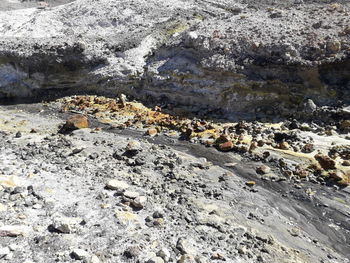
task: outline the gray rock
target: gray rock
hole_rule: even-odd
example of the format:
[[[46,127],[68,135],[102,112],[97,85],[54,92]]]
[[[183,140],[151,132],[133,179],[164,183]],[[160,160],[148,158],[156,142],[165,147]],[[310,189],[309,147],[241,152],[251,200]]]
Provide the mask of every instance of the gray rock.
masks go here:
[[[136,197],[132,202],[132,205],[136,208],[144,208],[147,202],[147,197],[145,196],[140,196]]]
[[[67,217],[59,217],[55,219],[51,226],[51,228],[61,233],[63,233],[67,234],[72,233],[76,231],[79,224],[80,222],[81,224],[82,220],[81,218]]]
[[[317,108],[316,104],[310,99],[309,99],[305,102],[304,107],[306,111],[307,112],[311,113],[315,111]]]
[[[163,262],[168,262],[170,258],[171,255],[169,250],[167,248],[163,248],[159,250],[156,254],[157,256],[162,258],[165,261]]]
[[[127,198],[134,199],[140,196],[141,195],[137,192],[131,191],[125,191],[123,194],[123,196]]]
[[[91,256],[88,252],[82,249],[74,249],[71,253],[71,257],[78,260],[82,260],[86,262],[90,260]]]
[[[195,250],[194,249],[191,241],[187,239],[183,238],[179,238],[177,242],[176,247],[182,254],[186,254],[190,255],[195,254]]]
[[[108,181],[106,185],[106,188],[113,190],[117,190],[121,192],[127,189],[128,187],[129,189],[129,185],[126,182],[114,179],[113,179],[109,181]]]
[[[154,257],[152,258],[147,260],[146,263],[164,263],[164,260],[160,257]]]

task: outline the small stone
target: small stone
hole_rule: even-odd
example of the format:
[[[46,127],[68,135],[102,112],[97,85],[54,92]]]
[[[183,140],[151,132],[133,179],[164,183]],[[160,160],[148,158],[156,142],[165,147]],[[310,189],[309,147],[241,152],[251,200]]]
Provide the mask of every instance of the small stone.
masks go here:
[[[8,176],[4,177],[0,177],[0,186],[1,186],[5,188],[9,188],[11,189],[17,187],[19,183],[19,181],[18,177],[14,176]]]
[[[258,142],[254,141],[252,141],[249,148],[249,152],[251,152],[255,150],[258,146]]]
[[[234,167],[238,164],[233,162],[232,162],[230,163],[225,163],[224,166],[229,167]]]
[[[171,255],[169,250],[167,248],[163,248],[159,250],[156,254],[157,256],[162,258],[165,262],[168,262],[170,258]]]
[[[22,133],[19,131],[15,134],[15,138],[21,138],[22,137]]]
[[[314,151],[314,145],[309,143],[307,144],[305,144],[302,148],[302,152],[305,153],[310,153]]]
[[[179,238],[177,242],[176,247],[183,255],[188,254],[195,254],[195,252],[189,240],[183,238]]]
[[[140,196],[141,195],[137,192],[131,191],[125,191],[123,194],[123,196],[130,199],[134,199]]]
[[[153,225],[156,226],[160,226],[164,224],[164,219],[162,218],[157,218],[153,220]]]
[[[247,181],[246,184],[247,186],[252,187],[256,185],[256,182],[254,181]]]
[[[158,132],[157,129],[153,128],[151,128],[147,130],[147,135],[151,136],[151,137],[155,136]]]
[[[196,262],[195,258],[191,255],[187,254],[183,255],[182,255],[178,261],[178,263],[196,263]]]
[[[219,149],[222,151],[228,151],[232,150],[234,146],[232,142],[233,141],[230,141],[226,142],[219,144]]]
[[[328,170],[335,169],[335,161],[328,156],[319,154],[315,155],[314,158],[318,161],[320,165],[323,169]]]
[[[124,252],[123,255],[128,258],[130,259],[133,258],[137,258],[141,253],[141,251],[139,247],[137,246],[130,246],[132,247],[128,247]]]
[[[299,168],[293,173],[295,174],[301,178],[305,178],[308,177],[309,173],[307,170],[300,168]]]
[[[285,142],[281,142],[279,145],[279,149],[285,150],[289,150],[290,148],[290,147],[289,143],[284,141]]]
[[[259,174],[267,174],[271,172],[271,168],[265,165],[260,165],[262,166],[258,166],[256,169],[256,172]]]
[[[141,144],[137,141],[132,141],[128,143],[126,147],[126,151],[135,152],[141,151],[142,149]]]
[[[144,208],[147,202],[147,197],[145,196],[140,196],[136,197],[132,202],[132,205],[136,208],[142,208],[140,209]]]
[[[61,233],[65,233],[66,234],[71,233],[75,231],[78,224],[82,222],[82,219],[80,218],[68,217],[62,217],[60,218],[56,218],[53,223],[54,224],[50,225],[49,230],[51,229],[51,231],[57,231]]]
[[[112,190],[117,190],[121,192],[127,190],[125,189],[129,188],[129,186],[126,182],[114,179],[111,180],[107,182],[109,183],[106,184],[106,188]]]
[[[216,260],[224,260],[225,261],[226,260],[225,257],[220,253],[216,252],[212,254],[211,259]]]
[[[152,218],[164,218],[164,214],[160,211],[155,211],[152,216],[154,217]]]
[[[88,120],[86,116],[82,115],[74,115],[70,117],[69,117],[64,125],[61,129],[60,131],[63,132],[72,131],[78,129],[88,128],[89,126]]]
[[[306,112],[311,113],[315,111],[316,111],[317,107],[317,105],[312,101],[314,100],[308,99],[307,100],[304,105],[304,108]]]
[[[89,262],[87,263],[100,263],[100,262],[99,258],[95,255],[92,255]]]
[[[201,256],[196,256],[195,258],[195,262],[198,263],[208,263],[208,261],[205,257]]]
[[[350,172],[346,173],[342,171],[338,170],[340,171],[336,171],[329,174],[331,178],[332,178],[340,185],[346,186],[350,185]]]
[[[160,257],[154,257],[152,258],[147,260],[146,263],[164,263],[164,260]]]
[[[89,253],[86,251],[82,249],[75,249],[71,252],[71,256],[73,259],[80,260],[88,261],[90,258],[91,257]]]
[[[282,16],[282,12],[280,11],[276,11],[270,14],[270,18],[281,18]]]
[[[348,160],[344,160],[342,164],[344,166],[350,166],[350,161]],[[0,207],[0,212],[1,210],[1,205]]]
[[[11,237],[24,236],[28,231],[28,227],[20,225],[6,225],[0,227],[0,237],[5,236]]]

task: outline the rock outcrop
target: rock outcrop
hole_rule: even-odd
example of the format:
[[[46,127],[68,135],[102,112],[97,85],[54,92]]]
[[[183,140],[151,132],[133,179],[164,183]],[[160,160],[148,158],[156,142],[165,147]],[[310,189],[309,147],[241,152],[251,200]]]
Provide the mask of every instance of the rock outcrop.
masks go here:
[[[78,0],[54,7],[33,8],[0,12],[0,97],[25,97],[59,93],[72,94],[81,91],[112,95],[122,92],[143,99],[155,98],[159,101],[190,105],[196,110],[205,108],[222,110],[227,113],[242,113],[256,116],[268,105],[271,114],[289,114],[300,109],[300,105],[310,98],[318,105],[333,105],[337,103],[349,104],[349,52],[350,48],[349,11],[350,4],[346,1],[229,1],[225,0],[191,1],[147,1]]]

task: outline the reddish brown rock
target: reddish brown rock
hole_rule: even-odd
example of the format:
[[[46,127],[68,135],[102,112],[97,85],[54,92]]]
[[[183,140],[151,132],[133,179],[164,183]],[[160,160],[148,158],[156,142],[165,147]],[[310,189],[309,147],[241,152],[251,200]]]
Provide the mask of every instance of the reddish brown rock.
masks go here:
[[[296,175],[300,177],[301,178],[306,178],[309,174],[310,173],[306,170],[301,168],[299,168],[293,173]]]
[[[325,155],[318,154],[314,156],[316,157],[315,158],[319,163],[322,168],[326,170],[330,170],[335,169],[335,161],[329,157]]]
[[[344,173],[346,172],[341,171],[337,171],[329,174],[330,178],[331,178],[338,182],[337,183],[341,185],[346,186],[350,185],[350,172]]]
[[[74,130],[78,129],[87,128],[89,127],[89,123],[87,117],[83,115],[78,115],[78,114],[72,116],[67,119],[65,124],[63,126],[60,131],[63,132],[71,131]]]
[[[147,135],[152,136],[152,137],[156,135],[158,132],[156,128],[151,128],[147,130]]]
[[[309,143],[307,144],[305,144],[302,149],[302,152],[305,153],[310,153],[314,151],[314,145]]]
[[[234,146],[232,142],[233,141],[229,141],[224,143],[219,144],[219,149],[222,151],[228,151],[232,150]]]

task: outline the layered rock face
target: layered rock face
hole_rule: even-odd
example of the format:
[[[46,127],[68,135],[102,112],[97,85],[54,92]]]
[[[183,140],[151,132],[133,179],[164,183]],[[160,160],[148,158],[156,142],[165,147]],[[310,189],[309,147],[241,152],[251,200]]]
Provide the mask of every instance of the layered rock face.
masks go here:
[[[0,98],[36,96],[49,93],[71,94],[83,91],[107,95],[115,95],[121,92],[145,99],[152,97],[164,102],[189,105],[196,109],[218,109],[228,113],[238,113],[255,116],[268,107],[271,114],[287,114],[298,110],[298,106],[311,97],[318,105],[349,104],[350,39],[349,16],[350,4],[345,1],[232,1],[223,0],[213,1],[146,1],[78,0],[71,3],[54,7],[21,9],[0,12]]]

